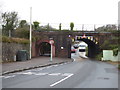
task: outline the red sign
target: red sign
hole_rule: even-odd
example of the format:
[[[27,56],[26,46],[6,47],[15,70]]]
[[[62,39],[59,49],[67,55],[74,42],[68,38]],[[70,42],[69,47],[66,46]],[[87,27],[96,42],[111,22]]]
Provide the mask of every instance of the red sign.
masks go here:
[[[54,44],[54,41],[52,40],[49,41],[50,44]]]
[[[82,37],[82,38],[86,38],[85,33]]]

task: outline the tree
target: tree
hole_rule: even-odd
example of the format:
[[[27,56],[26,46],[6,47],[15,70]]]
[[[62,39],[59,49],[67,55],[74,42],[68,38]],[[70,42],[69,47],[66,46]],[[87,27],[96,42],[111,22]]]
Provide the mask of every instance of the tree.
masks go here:
[[[99,31],[97,32],[102,31],[112,31],[117,30],[117,26],[113,24],[107,24],[109,25],[105,25],[97,28],[96,31]]]
[[[59,30],[61,30],[61,22],[59,25]]]
[[[74,25],[74,23],[72,21],[70,24],[71,31],[73,31]]]
[[[16,30],[15,33],[15,37],[24,38],[29,39],[29,28],[30,28],[26,20],[21,20],[19,24],[19,26]]]
[[[29,35],[30,31],[29,33],[29,27],[25,27],[21,28],[17,28],[15,32],[15,37],[24,38],[29,39]]]
[[[39,25],[40,23],[36,21],[32,23],[35,24],[33,26],[35,30],[38,30],[39,29]]]
[[[19,24],[19,27],[22,28],[28,26],[27,21],[25,20],[21,20]]]
[[[3,35],[9,36],[7,35],[9,35],[9,31],[11,31],[11,36],[13,36],[13,33],[15,29],[18,25],[18,16],[17,12],[4,12],[6,13],[2,13],[2,25]]]

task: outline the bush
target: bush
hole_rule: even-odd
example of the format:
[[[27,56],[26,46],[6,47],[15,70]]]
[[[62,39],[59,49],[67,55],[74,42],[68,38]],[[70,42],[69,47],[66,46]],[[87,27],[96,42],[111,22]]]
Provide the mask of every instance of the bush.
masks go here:
[[[27,28],[20,28],[15,31],[15,36],[19,38],[24,38],[29,39],[29,29]]]
[[[103,53],[102,52],[97,55],[96,54],[96,58],[95,56],[96,60],[101,60],[103,56]]]
[[[6,36],[2,36],[2,42],[12,43],[10,42],[12,42],[11,38],[10,38]]]
[[[120,63],[118,66],[118,69],[120,69]]]
[[[113,50],[113,56],[117,56],[118,54],[118,48],[114,49]]]

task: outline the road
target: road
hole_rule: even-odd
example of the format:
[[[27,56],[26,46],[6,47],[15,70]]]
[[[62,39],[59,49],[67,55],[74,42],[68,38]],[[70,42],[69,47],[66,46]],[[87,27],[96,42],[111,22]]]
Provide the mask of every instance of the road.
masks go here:
[[[46,67],[33,69],[21,72],[14,73],[10,74],[0,77],[1,79],[2,77],[3,83],[2,81],[3,88],[118,88],[118,74],[117,67],[110,64],[109,64],[102,62],[92,60],[88,59],[82,59],[78,56],[76,55],[72,55],[75,60],[74,62],[64,63],[65,64],[54,65]]]

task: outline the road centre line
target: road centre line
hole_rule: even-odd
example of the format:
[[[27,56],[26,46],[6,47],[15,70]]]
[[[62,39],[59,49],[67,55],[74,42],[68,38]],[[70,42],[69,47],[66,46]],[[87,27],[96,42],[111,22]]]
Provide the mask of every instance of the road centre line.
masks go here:
[[[73,74],[70,74],[70,75],[54,83],[49,86],[52,87],[58,84],[71,77]]]

